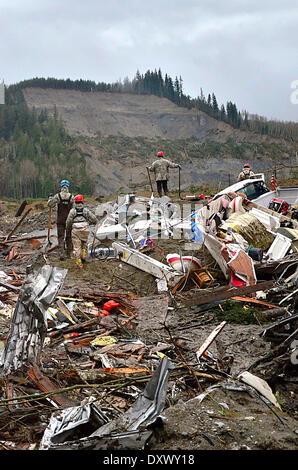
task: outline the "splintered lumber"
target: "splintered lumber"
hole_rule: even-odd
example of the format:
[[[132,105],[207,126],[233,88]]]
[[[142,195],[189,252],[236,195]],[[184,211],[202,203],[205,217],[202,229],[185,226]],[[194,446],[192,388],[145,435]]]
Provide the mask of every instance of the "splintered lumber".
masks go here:
[[[81,324],[80,323],[76,317],[74,315],[69,309],[62,299],[58,299],[57,301],[57,305],[59,309],[71,323],[75,324],[77,323]]]
[[[207,350],[225,326],[227,322],[225,321],[222,322],[222,323],[215,328],[204,342],[200,347],[196,349],[196,357],[198,361],[200,358]]]
[[[42,374],[40,370],[36,364],[30,366],[28,371],[28,375],[36,386],[43,392],[57,392],[57,387],[51,382],[49,378]],[[61,393],[50,396],[51,400],[55,402],[59,406],[66,408],[69,407],[74,406],[74,401],[69,400],[64,394]]]
[[[53,251],[58,248],[59,245],[57,244],[51,247],[52,248],[47,249],[47,253],[49,253]]]
[[[48,336],[51,337],[55,337],[60,335],[74,332],[78,332],[93,326],[99,323],[98,317],[94,318],[96,319],[93,319],[81,324],[77,324],[67,327],[63,328],[63,331],[60,329],[54,331],[49,333]]]
[[[32,207],[28,209],[25,213],[20,220],[13,229],[6,237],[4,241],[4,243],[8,241],[9,238],[13,235],[16,230],[21,224],[23,221],[27,216],[32,209]]]
[[[13,290],[11,291],[19,292],[21,288],[11,284],[3,282],[4,281],[0,281],[0,285],[8,290]]]
[[[206,304],[228,299],[237,296],[241,296],[245,295],[252,294],[260,290],[265,290],[270,289],[274,284],[274,280],[262,282],[256,284],[252,286],[248,286],[237,288],[221,290],[221,289],[210,292],[207,294],[197,293],[199,294],[192,294],[192,298],[185,300],[185,303],[190,306]]]

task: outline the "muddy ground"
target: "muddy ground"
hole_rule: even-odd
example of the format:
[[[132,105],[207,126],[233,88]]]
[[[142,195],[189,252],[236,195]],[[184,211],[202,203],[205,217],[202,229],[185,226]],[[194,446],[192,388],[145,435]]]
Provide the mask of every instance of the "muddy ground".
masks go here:
[[[265,326],[273,323],[261,317],[264,307],[228,301],[206,307],[188,307],[187,302],[197,291],[194,285],[188,284],[174,295],[169,293],[158,294],[155,280],[152,276],[114,259],[104,261],[94,260],[85,263],[83,270],[78,270],[72,259],[60,260],[54,251],[47,256],[47,261],[54,266],[65,267],[68,271],[62,289],[74,293],[85,290],[125,293],[136,308],[137,316],[130,331],[131,335],[150,345],[167,344],[166,353],[170,359],[184,367],[184,373],[177,379],[175,374],[169,378],[166,406],[162,413],[163,425],[156,439],[150,444],[150,449],[221,450],[254,450],[273,449],[292,450],[297,448],[297,366],[291,365],[287,357],[280,361],[271,361],[257,365],[249,371],[266,380],[281,406],[281,410],[273,410],[256,396],[243,391],[233,391],[221,386],[211,392],[200,402],[198,396],[210,386],[223,384],[229,376],[235,377],[271,351],[273,345],[259,336]],[[222,366],[221,373],[212,370],[210,364],[203,372],[206,376],[192,374],[197,368],[194,350],[200,346],[217,325],[224,320],[228,322],[209,350],[213,357],[219,358]],[[34,424],[30,433],[30,424],[12,426],[9,432],[0,428],[0,441],[34,442],[37,446],[47,423]],[[19,250],[28,255],[8,261],[0,256],[0,269],[9,274],[13,272],[22,279],[25,274],[26,266],[35,260],[39,245],[33,246],[29,242],[24,242]],[[35,230],[47,229],[47,208],[39,204],[14,234],[20,236]],[[147,254],[165,263],[167,254],[184,248],[184,244],[176,240],[155,240],[153,249]],[[14,208],[3,203],[0,226],[0,233],[7,234],[20,219],[13,217]],[[202,250],[197,256],[207,266],[219,285],[225,283],[218,268],[206,250]],[[2,316],[0,324],[2,331],[8,331]],[[122,361],[122,367],[129,364],[129,359]],[[93,210],[97,204],[93,201],[89,206]],[[46,367],[44,363],[43,373],[47,375]]]

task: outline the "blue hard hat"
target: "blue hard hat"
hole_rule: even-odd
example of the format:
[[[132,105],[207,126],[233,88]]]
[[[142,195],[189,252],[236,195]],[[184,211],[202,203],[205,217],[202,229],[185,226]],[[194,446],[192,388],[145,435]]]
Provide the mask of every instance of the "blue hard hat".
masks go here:
[[[61,188],[62,186],[66,186],[69,187],[70,185],[70,184],[68,180],[62,180],[60,184]]]

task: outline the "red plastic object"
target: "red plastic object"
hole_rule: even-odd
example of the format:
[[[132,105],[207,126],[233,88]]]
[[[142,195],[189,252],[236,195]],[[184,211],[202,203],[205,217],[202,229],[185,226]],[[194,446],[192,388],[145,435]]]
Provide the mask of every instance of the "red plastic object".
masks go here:
[[[77,337],[79,334],[76,332],[72,332],[74,333],[71,333],[64,335],[64,338],[70,338]]]
[[[105,310],[101,310],[100,313],[99,313],[102,318],[110,314],[109,313],[109,312]]]
[[[112,300],[108,301],[103,305],[103,310],[110,311],[111,309],[119,306],[119,303],[116,302]]]

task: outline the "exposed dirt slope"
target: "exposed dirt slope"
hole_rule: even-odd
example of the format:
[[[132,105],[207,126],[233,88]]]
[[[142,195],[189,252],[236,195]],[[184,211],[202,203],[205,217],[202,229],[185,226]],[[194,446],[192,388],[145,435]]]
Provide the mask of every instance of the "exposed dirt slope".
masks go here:
[[[151,95],[140,95],[97,92],[83,92],[72,90],[62,90],[31,88],[23,89],[24,96],[28,105],[37,109],[47,109],[52,112],[55,107],[64,122],[69,133],[73,135],[93,136],[99,133],[103,135],[122,135],[130,137],[144,136],[149,138],[160,137],[171,139],[187,138],[192,137],[203,138],[222,135],[226,137],[232,133],[230,126],[217,121],[203,113],[195,110],[189,110],[177,106],[173,103],[166,99]]]
[[[157,150],[163,150],[168,158],[182,164],[181,187],[210,184],[217,188],[227,186],[234,182],[244,162],[249,161],[256,173],[267,170],[269,179],[271,178],[273,161],[278,160],[290,166],[292,157],[295,153],[291,145],[281,140],[258,134],[238,130],[199,111],[180,107],[166,99],[151,95],[139,95],[120,93],[84,92],[73,90],[63,90],[32,88],[27,88],[22,90],[27,104],[37,110],[47,109],[51,113],[57,111],[70,135],[75,136],[77,141],[77,148],[85,159],[87,169],[91,182],[93,195],[106,195],[120,190],[127,191],[144,188],[150,189],[146,168],[155,159]],[[170,188],[178,188],[178,171],[171,170]]]

